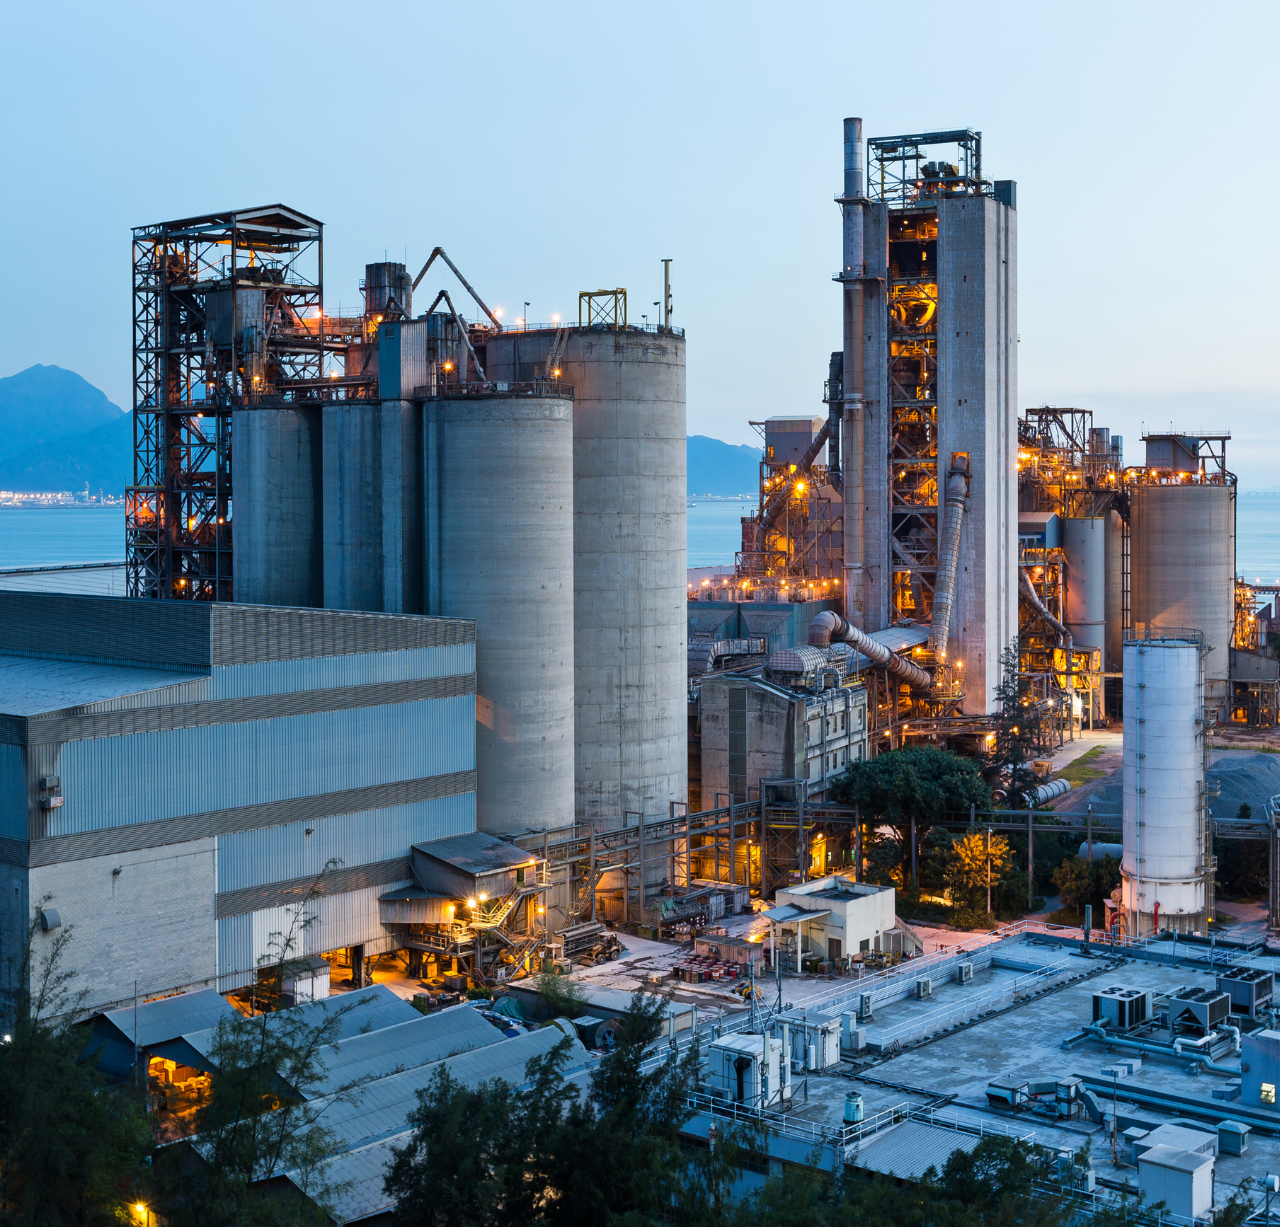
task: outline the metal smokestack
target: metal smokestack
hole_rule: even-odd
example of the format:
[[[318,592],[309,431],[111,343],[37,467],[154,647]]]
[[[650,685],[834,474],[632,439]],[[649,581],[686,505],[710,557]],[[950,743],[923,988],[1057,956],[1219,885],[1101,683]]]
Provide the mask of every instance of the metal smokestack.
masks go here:
[[[862,152],[862,118],[845,118],[844,123],[844,194],[846,198],[860,197],[864,195]]]
[[[842,451],[845,615],[856,626],[862,626],[865,608],[865,533],[863,496],[865,435],[863,415],[864,389],[864,289],[861,279],[865,274],[864,233],[864,195],[861,117],[844,119],[844,193],[841,203],[843,226],[842,282],[844,293],[843,423],[839,436]]]

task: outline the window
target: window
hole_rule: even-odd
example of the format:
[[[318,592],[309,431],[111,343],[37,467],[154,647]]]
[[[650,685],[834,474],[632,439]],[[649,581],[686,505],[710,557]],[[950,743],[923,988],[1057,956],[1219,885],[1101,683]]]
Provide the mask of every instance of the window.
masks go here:
[[[1275,1084],[1267,1083],[1261,1083],[1261,1102],[1268,1104],[1276,1104],[1276,1089]]]
[[[866,953],[870,951],[870,939],[862,939],[859,944],[859,953]]]
[[[847,713],[841,713],[841,731],[847,730],[848,724],[848,720]]]

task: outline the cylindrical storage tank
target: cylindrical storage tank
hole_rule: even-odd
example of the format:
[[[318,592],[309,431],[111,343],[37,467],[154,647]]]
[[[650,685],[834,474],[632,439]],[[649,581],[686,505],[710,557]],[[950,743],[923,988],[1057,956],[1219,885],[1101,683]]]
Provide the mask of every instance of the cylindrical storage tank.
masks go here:
[[[1138,635],[1192,629],[1202,633],[1209,650],[1205,661],[1206,703],[1222,707],[1227,702],[1230,648],[1234,611],[1235,531],[1235,486],[1199,484],[1137,485],[1131,491],[1130,595],[1132,628]]]
[[[331,609],[382,612],[384,592],[382,515],[383,511],[382,408],[378,401],[352,401],[326,406],[323,411],[323,507],[324,607]]]
[[[1104,664],[1107,672],[1120,672],[1122,668],[1122,648],[1124,636],[1124,536],[1124,524],[1118,511],[1108,511],[1107,522],[1106,640],[1107,646]]]
[[[232,451],[233,597],[243,603],[315,607],[323,605],[322,504],[322,436],[321,409],[294,406],[279,408],[239,408],[232,414]]]
[[[1106,643],[1107,547],[1107,520],[1102,518],[1067,518],[1062,522],[1063,548],[1067,564],[1066,625],[1071,632],[1074,646],[1077,650],[1090,649],[1105,653]]]
[[[1186,932],[1205,929],[1206,915],[1203,727],[1200,723],[1203,681],[1201,645],[1192,639],[1174,638],[1126,640],[1123,650],[1123,811],[1122,904],[1127,932],[1141,935],[1152,932],[1155,909],[1159,903],[1159,928]]]
[[[670,802],[686,800],[687,769],[686,412],[684,336],[672,331],[572,329],[559,367],[562,381],[573,387],[575,756],[577,820],[620,825],[625,811],[665,816]],[[524,381],[544,375],[553,331],[499,333],[488,340],[482,360],[490,379]]]
[[[480,830],[499,835],[570,826],[574,810],[573,692],[573,559],[572,402],[567,398],[523,395],[470,395],[424,402],[425,554],[427,613],[475,620],[477,631],[477,823]]]

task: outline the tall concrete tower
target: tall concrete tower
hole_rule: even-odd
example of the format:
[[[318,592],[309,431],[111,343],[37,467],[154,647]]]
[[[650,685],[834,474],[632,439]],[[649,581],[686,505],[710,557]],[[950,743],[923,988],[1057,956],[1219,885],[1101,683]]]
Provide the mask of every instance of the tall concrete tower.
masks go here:
[[[1017,520],[1016,185],[1011,181],[988,182],[981,175],[981,134],[967,129],[869,140],[864,173],[861,119],[845,120],[844,256],[838,279],[844,290],[843,389],[831,417],[839,429],[844,488],[846,614],[867,632],[910,621],[931,626],[930,644],[938,656],[964,669],[966,713],[993,711],[1002,651],[1017,640]]]

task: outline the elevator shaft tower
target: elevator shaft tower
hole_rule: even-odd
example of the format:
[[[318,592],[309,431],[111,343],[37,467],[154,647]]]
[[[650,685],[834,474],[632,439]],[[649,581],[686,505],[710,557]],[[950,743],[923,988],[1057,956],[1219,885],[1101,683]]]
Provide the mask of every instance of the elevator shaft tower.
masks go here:
[[[843,379],[841,400],[830,405],[832,434],[838,433],[845,506],[845,582],[848,619],[867,632],[909,622],[931,624],[936,609],[948,625],[933,631],[948,661],[965,663],[967,714],[992,711],[1003,649],[1017,641],[1016,367],[1016,184],[983,178],[980,132],[964,129],[871,139],[863,149],[861,119],[845,120],[845,183],[838,202],[844,221],[843,265],[836,275],[844,297]],[[942,495],[957,462],[966,466],[968,493],[947,510]],[[947,538],[958,543],[958,560],[945,558]],[[960,516],[958,533],[946,533],[945,517]]]

